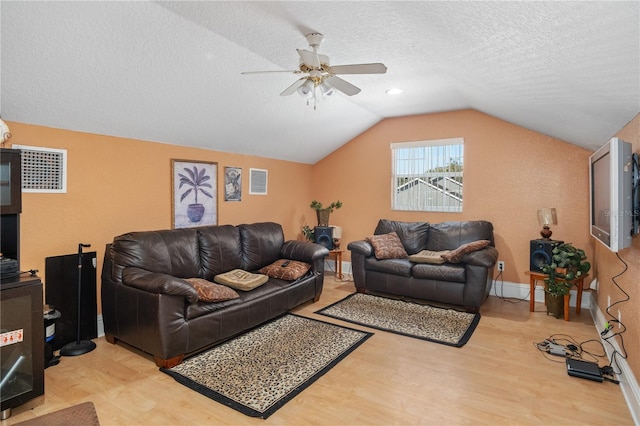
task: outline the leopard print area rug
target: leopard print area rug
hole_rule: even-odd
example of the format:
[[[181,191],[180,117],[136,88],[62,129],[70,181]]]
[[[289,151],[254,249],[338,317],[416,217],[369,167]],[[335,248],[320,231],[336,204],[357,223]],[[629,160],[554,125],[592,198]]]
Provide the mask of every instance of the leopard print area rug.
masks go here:
[[[315,313],[380,330],[452,346],[460,347],[467,343],[480,319],[480,314],[474,314],[382,297],[367,294],[355,293]]]
[[[214,400],[252,417],[261,417],[265,419],[328,371],[374,334],[291,314],[287,314],[279,318],[193,357],[170,369],[160,369],[182,384]]]

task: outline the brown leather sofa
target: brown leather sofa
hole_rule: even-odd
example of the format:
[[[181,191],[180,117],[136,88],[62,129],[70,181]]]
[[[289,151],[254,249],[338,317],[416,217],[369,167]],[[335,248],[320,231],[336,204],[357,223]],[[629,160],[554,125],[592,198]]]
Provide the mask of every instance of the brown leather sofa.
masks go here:
[[[408,255],[412,255],[424,250],[437,251],[454,250],[465,244],[480,240],[490,240],[490,246],[465,254],[460,263],[426,264],[412,262],[409,258],[376,259],[372,245],[366,240],[350,242],[348,248],[351,252],[352,269],[356,291],[364,293],[379,293],[446,304],[463,306],[467,312],[477,312],[489,294],[498,253],[494,245],[493,225],[486,221],[448,222],[433,224],[425,222],[403,222],[381,219],[374,232],[374,236],[393,232],[397,233]]]
[[[321,245],[300,241],[285,241],[282,227],[275,223],[257,223],[237,226],[228,225],[128,233],[117,237],[107,246],[102,273],[102,311],[106,340],[112,343],[122,341],[154,356],[156,364],[161,367],[171,367],[180,363],[184,358],[278,316],[307,301],[319,299],[323,286],[324,260],[329,251]],[[250,291],[238,291],[240,299],[209,303],[199,302],[196,290],[183,278],[203,278],[212,282],[215,275],[237,269],[253,272],[280,259],[297,260],[311,264],[310,271],[293,282],[271,278],[264,284]]]

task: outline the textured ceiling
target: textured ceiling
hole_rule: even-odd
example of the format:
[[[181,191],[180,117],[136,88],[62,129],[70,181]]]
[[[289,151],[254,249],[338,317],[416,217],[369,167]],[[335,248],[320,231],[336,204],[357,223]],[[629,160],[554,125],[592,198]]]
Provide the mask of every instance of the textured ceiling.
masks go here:
[[[363,2],[298,1],[294,2],[61,2],[1,1],[1,88],[0,111],[4,120],[309,163],[316,162],[384,118],[471,108],[592,150],[596,149],[640,112],[640,2],[620,2]],[[313,109],[299,96],[282,97],[278,94],[299,77],[288,73],[241,75],[242,71],[295,69],[298,59],[295,49],[308,47],[304,34],[321,31],[326,37],[319,51],[330,56],[332,64],[383,62],[388,68],[387,74],[343,76],[363,91],[354,97],[336,94]],[[394,86],[405,90],[402,95],[391,97],[384,92]]]

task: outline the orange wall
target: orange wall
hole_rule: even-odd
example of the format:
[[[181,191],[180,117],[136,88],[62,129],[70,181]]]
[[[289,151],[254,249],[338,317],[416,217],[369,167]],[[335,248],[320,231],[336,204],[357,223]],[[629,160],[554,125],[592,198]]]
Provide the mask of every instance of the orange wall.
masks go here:
[[[282,223],[286,239],[300,239],[300,227],[313,213],[307,204],[311,199],[311,165],[122,138],[110,137],[12,122],[8,122],[13,136],[9,141],[13,144],[67,149],[68,157],[67,194],[46,194],[24,193],[21,220],[21,266],[22,270],[37,269],[46,286],[45,257],[77,253],[78,243],[89,243],[98,255],[98,288],[105,246],[115,236],[131,231],[171,228],[171,158],[218,162],[218,224],[234,224],[270,221]],[[242,202],[224,202],[223,171],[225,166],[241,167],[243,171]],[[268,169],[268,195],[248,195],[249,167]],[[98,311],[102,307],[98,299]]]
[[[595,242],[589,233],[589,193],[588,158],[592,152],[550,137],[522,128],[473,110],[386,119],[357,137],[318,163],[313,170],[314,193],[323,203],[340,199],[345,205],[331,215],[330,224],[343,226],[343,245],[372,233],[379,218],[433,222],[484,219],[493,222],[499,259],[506,261],[504,281],[527,284],[529,280],[524,271],[529,270],[529,240],[539,238],[540,227],[537,222],[537,208],[556,207],[559,225],[552,226],[553,238],[573,243],[577,247],[584,248],[593,266],[591,277],[597,276],[600,282],[598,301],[601,312],[606,310],[606,295],[611,295],[612,302],[623,298],[622,293],[614,287],[611,278],[624,268],[614,254]],[[431,213],[391,211],[390,203],[391,142],[447,138],[463,137],[465,144],[465,161],[464,174],[465,194],[463,213]],[[627,331],[624,336],[627,349],[640,347],[640,314],[638,308],[640,297],[640,235],[633,238],[633,247],[620,252],[620,256],[629,264],[629,270],[617,281],[631,297],[631,301],[615,307],[614,316],[620,308]],[[637,117],[616,135],[633,144],[634,152],[640,152],[640,116]],[[637,350],[631,350],[628,361],[636,377],[640,377],[640,361]]]
[[[638,351],[640,347],[640,312],[638,308],[640,304],[640,236],[635,236],[632,240],[632,247],[622,250],[618,254],[621,260],[613,253],[600,244],[596,244],[595,253],[595,262],[597,266],[597,277],[599,281],[598,304],[600,309],[604,314],[607,307],[607,296],[611,296],[611,304],[626,298],[622,291],[616,287],[612,278],[623,271],[626,263],[628,267],[627,271],[616,279],[617,284],[629,295],[630,300],[613,306],[610,311],[616,319],[620,309],[622,316],[622,321],[627,328],[627,332],[623,333],[624,345],[629,352],[627,361],[634,372],[636,379],[640,380],[640,357]],[[615,135],[619,138],[631,143],[633,147],[632,151],[640,154],[640,113],[626,126]],[[619,330],[616,325],[612,331]],[[611,318],[605,314],[606,320]]]
[[[541,227],[537,221],[537,209],[544,207],[556,207],[559,224],[552,227],[553,238],[569,241],[586,250],[589,257],[593,257],[593,243],[589,237],[588,162],[589,151],[553,138],[522,128],[473,110],[385,119],[318,163],[313,170],[314,193],[324,202],[340,199],[345,205],[333,214],[329,223],[342,226],[344,243],[371,235],[379,218],[433,222],[487,219],[494,224],[496,242],[500,260],[505,261],[504,281],[525,283],[529,281],[524,272],[529,270],[529,240],[538,238]],[[449,138],[464,137],[464,204],[462,213],[436,213],[391,211],[391,157],[390,142]]]
[[[235,224],[271,220],[283,224],[286,238],[299,239],[301,225],[316,225],[315,212],[309,208],[310,200],[316,199],[326,204],[339,199],[345,205],[331,214],[330,224],[343,226],[343,245],[372,233],[379,218],[430,222],[483,219],[493,222],[499,258],[506,262],[505,282],[528,283],[525,273],[529,268],[529,240],[540,237],[536,213],[540,207],[556,207],[560,224],[553,227],[553,238],[565,240],[585,249],[600,282],[599,307],[604,312],[608,293],[615,302],[622,294],[611,284],[611,277],[621,270],[621,264],[614,255],[593,241],[589,234],[588,157],[592,152],[472,110],[386,119],[360,135],[313,166],[269,159],[55,129],[9,122],[13,136],[10,143],[68,149],[68,192],[64,194],[23,194],[21,265],[23,269],[36,268],[44,275],[44,257],[77,252],[77,242],[91,243],[98,254],[98,285],[105,245],[117,235],[133,230],[165,229],[171,227],[170,158],[218,161],[218,193],[222,194],[221,170],[226,166],[243,167],[243,199],[240,203],[218,201],[219,224]],[[392,211],[390,205],[391,142],[461,137],[465,140],[465,199],[463,213],[427,213]],[[626,348],[640,348],[638,306],[639,288],[636,276],[640,276],[640,237],[636,237],[633,247],[619,253],[629,265],[629,271],[617,281],[631,296],[631,302],[619,306],[628,329],[625,339]],[[248,195],[248,167],[269,169],[268,196]],[[634,152],[640,151],[640,117],[636,118],[616,135],[634,144]],[[631,351],[629,362],[638,378],[640,368],[637,353]]]

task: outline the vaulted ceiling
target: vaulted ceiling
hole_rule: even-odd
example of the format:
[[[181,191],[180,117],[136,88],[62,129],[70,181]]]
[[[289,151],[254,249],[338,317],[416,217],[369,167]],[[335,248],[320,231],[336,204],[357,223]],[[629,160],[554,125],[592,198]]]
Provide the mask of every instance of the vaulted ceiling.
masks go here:
[[[594,151],[640,112],[640,2],[522,2],[352,1],[348,2],[300,1],[61,2],[2,1],[0,5],[1,25],[1,87],[0,112],[4,120],[308,163],[316,162],[384,118],[471,108]],[[306,33],[321,32],[326,38],[318,51],[330,57],[332,65],[381,62],[389,68],[386,74],[341,76],[363,90],[351,97],[338,93],[319,103],[315,109],[297,95],[278,95],[300,76],[287,73],[241,75],[243,71],[296,69],[299,58],[295,48],[307,49]],[[389,96],[384,92],[393,86],[405,90],[401,95]]]

